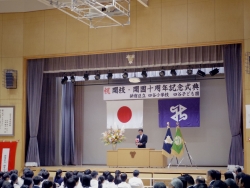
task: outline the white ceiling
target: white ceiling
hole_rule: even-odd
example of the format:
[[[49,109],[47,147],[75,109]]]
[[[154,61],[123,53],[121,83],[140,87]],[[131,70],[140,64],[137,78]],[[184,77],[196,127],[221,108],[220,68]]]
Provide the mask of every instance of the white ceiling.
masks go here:
[[[49,7],[43,4],[36,0],[0,0],[0,13],[4,13],[19,12],[27,12],[40,10],[51,9],[51,7]]]

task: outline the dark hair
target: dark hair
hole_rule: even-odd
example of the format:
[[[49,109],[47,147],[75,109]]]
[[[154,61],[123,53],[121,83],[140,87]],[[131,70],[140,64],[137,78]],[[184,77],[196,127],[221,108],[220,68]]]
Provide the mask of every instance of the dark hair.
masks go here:
[[[122,173],[120,177],[121,177],[121,181],[124,182],[127,180],[127,174],[126,173]]]
[[[96,178],[98,174],[98,172],[96,171],[92,171],[91,173],[91,177],[94,178]]]
[[[236,169],[236,173],[238,173],[242,172],[242,171],[241,167],[239,167]]]
[[[185,177],[183,176],[178,176],[180,177],[176,177],[181,180],[183,185],[183,188],[187,188],[187,182]]]
[[[91,175],[91,171],[92,170],[88,169],[84,171],[84,174],[87,175]]]
[[[166,185],[162,182],[158,182],[154,184],[153,188],[166,188]]]
[[[42,174],[43,179],[48,179],[50,175],[50,173],[46,171],[45,170]]]
[[[44,181],[42,185],[42,188],[49,188],[53,187],[53,183],[50,181]]]
[[[231,188],[238,188],[237,184],[236,183],[233,179],[229,178],[225,180],[225,182],[227,185],[228,186]]]
[[[79,177],[77,175],[73,175],[72,177],[76,183],[79,181]]]
[[[206,173],[210,176],[211,176],[212,179],[215,180],[217,176],[217,172],[214,170],[210,170]]]
[[[241,178],[241,183],[245,184],[244,185],[244,188],[249,188],[250,186],[250,175],[246,175]]]
[[[91,176],[89,175],[83,175],[82,177],[81,175],[80,181],[81,179],[82,187],[90,187]]]
[[[121,181],[120,174],[121,174],[120,170],[116,170],[115,172],[115,176],[114,183],[117,185],[121,183]]]
[[[5,182],[4,184],[3,182],[2,188],[14,188],[13,184],[9,183],[10,182]]]
[[[142,129],[137,130],[143,132],[143,129]]]
[[[73,178],[69,178],[67,181],[67,188],[74,188],[76,186],[76,182],[74,178],[74,176],[76,177],[78,176],[75,176],[74,174]]]
[[[133,176],[136,177],[140,176],[139,175],[139,171],[138,170],[134,170],[133,172]]]
[[[220,173],[217,169],[216,171],[216,180],[221,180],[221,171]]]
[[[106,180],[107,180],[109,175],[110,175],[110,172],[109,171],[105,171],[104,170],[103,175],[105,179]]]
[[[4,175],[4,174],[5,173],[0,171],[0,178]]]
[[[30,170],[26,170],[24,173],[25,178],[32,178],[34,176],[34,172]]]
[[[33,183],[33,179],[31,178],[25,178],[24,181],[23,185],[25,185],[29,186]]]
[[[3,174],[2,178],[3,180],[7,180],[7,178],[10,178],[9,173],[7,172]]]
[[[224,182],[220,180],[216,180],[213,185],[213,187],[226,188],[228,188],[227,184]]]
[[[199,183],[201,184],[196,185],[196,188],[208,188],[207,185],[208,184],[203,183]]]
[[[230,171],[228,171],[224,173],[225,179],[225,180],[230,178],[233,179],[234,179],[234,176],[232,172]]]
[[[0,179],[0,188],[2,187],[4,180]]]
[[[42,180],[43,179],[39,176],[35,176],[33,179],[34,185],[39,185]]]
[[[102,188],[102,185],[105,179],[104,176],[99,176],[98,181],[98,188]]]
[[[187,184],[192,185],[196,184],[195,183],[194,180],[192,176],[188,174],[183,174],[182,176],[186,179],[187,183]]]
[[[54,179],[57,180],[61,178],[62,170],[60,169],[56,171],[56,174]]]
[[[115,181],[114,180],[114,176],[110,174],[108,177],[108,181],[111,182]]]
[[[236,180],[239,180],[245,176],[246,174],[242,172],[238,173],[236,176]]]
[[[63,179],[64,185],[64,187],[67,187],[67,180],[72,177],[72,172],[66,172],[66,173]]]
[[[196,183],[197,184],[205,184],[205,178],[201,176],[197,176],[196,181],[195,179]]]
[[[77,176],[79,172],[80,171],[75,171],[74,170],[73,175],[76,175]]]
[[[14,184],[18,178],[18,175],[14,173],[10,176],[11,183],[13,186]]]

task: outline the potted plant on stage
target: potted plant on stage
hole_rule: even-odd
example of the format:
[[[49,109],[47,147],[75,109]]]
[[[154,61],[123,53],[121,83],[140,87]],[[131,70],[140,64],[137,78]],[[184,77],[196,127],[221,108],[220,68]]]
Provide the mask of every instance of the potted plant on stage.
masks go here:
[[[116,150],[116,145],[119,143],[121,143],[126,139],[124,135],[125,131],[123,127],[122,129],[113,128],[112,127],[106,131],[102,133],[103,137],[101,138],[102,142],[106,145],[112,145],[113,150]]]

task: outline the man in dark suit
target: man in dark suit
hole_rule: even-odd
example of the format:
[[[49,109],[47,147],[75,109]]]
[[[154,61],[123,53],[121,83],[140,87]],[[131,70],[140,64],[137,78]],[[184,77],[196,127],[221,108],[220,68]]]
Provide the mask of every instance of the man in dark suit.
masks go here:
[[[213,188],[213,185],[216,180],[217,174],[218,173],[214,170],[209,170],[207,173],[207,182],[209,182],[209,184],[208,188]]]
[[[194,180],[192,176],[188,174],[183,174],[182,176],[186,179],[187,183],[187,188],[194,188],[194,184],[195,184]]]
[[[139,131],[138,129],[139,135],[137,135],[137,140],[138,138],[139,142],[135,144],[139,147],[137,148],[146,148],[146,144],[148,139],[147,135],[143,134],[143,129],[139,129]]]

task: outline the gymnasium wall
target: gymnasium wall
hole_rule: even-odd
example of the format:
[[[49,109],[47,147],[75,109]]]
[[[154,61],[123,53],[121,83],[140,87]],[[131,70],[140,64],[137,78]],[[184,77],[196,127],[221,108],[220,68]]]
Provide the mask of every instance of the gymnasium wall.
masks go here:
[[[227,166],[231,137],[229,126],[228,113],[225,83],[225,79],[219,79],[217,80],[201,80],[201,87],[200,110],[201,126],[198,128],[182,128],[182,133],[187,144],[190,153],[194,159],[196,164],[200,166]],[[112,146],[104,146],[100,139],[102,135],[100,134],[106,130],[106,103],[103,99],[103,86],[84,86],[84,112],[83,117],[84,121],[83,128],[84,126],[83,164],[106,164],[106,150],[112,150]],[[149,136],[147,147],[157,149],[161,149],[166,130],[165,128],[158,128],[158,99],[153,99],[151,100],[144,100],[144,112],[143,110],[144,132]],[[134,129],[130,129],[125,132],[127,139],[124,143],[118,144],[117,148],[135,148],[134,140],[138,132]],[[173,136],[175,133],[175,128],[171,129]],[[189,164],[186,156],[184,163]]]

